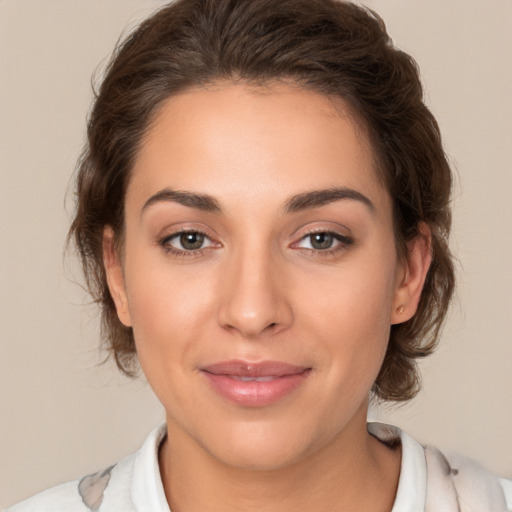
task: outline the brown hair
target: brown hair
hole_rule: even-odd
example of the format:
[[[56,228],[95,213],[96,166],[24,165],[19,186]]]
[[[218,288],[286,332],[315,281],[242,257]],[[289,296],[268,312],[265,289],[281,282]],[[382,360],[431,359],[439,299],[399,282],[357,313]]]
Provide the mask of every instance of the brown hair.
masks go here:
[[[189,87],[207,85],[220,80],[238,81],[260,84],[281,80],[291,81],[321,94],[343,98],[351,107],[368,131],[380,173],[393,200],[396,238],[399,253],[403,254],[406,242],[417,236],[419,222],[426,222],[432,231],[432,261],[416,315],[409,321],[392,327],[385,360],[373,388],[374,395],[382,399],[400,401],[412,398],[420,388],[416,359],[429,355],[435,347],[454,287],[453,265],[447,243],[451,222],[450,202],[451,171],[443,150],[438,124],[421,99],[423,95],[416,64],[412,58],[394,46],[386,32],[384,22],[372,11],[348,2],[331,0],[178,0],[161,9],[145,21],[116,48],[96,97],[88,124],[88,140],[79,164],[76,185],[77,207],[69,235],[76,245],[90,294],[102,306],[102,336],[121,370],[132,376],[137,365],[132,329],[121,325],[107,285],[102,253],[103,230],[106,225],[113,227],[118,245],[122,244],[124,199],[134,159],[151,119],[165,99]]]

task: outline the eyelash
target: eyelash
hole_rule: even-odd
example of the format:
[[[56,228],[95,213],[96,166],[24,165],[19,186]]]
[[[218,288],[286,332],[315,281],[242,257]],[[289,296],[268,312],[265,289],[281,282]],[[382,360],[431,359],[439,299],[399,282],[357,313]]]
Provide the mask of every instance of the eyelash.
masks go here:
[[[339,243],[333,247],[330,247],[326,249],[304,248],[297,248],[300,250],[306,251],[317,257],[323,257],[327,258],[331,256],[334,256],[345,250],[354,243],[353,238],[336,232],[323,229],[319,229],[307,233],[297,242],[293,246],[309,238],[319,234],[332,236],[333,239]]]
[[[170,235],[166,236],[159,241],[159,244],[164,250],[167,254],[171,254],[178,257],[198,257],[203,255],[207,250],[211,249],[211,247],[206,247],[195,250],[187,250],[177,249],[170,245],[170,241],[178,238],[183,235],[192,234],[202,235],[205,239],[212,240],[205,232],[195,229],[186,229],[174,233]]]
[[[215,243],[211,239],[204,231],[193,229],[176,232],[163,238],[159,241],[159,245],[163,248],[166,253],[178,257],[200,257],[206,252],[214,248]],[[345,236],[333,231],[325,230],[317,230],[309,232],[302,236],[299,241],[292,244],[292,247],[312,236],[319,234],[332,236],[334,240],[338,242],[336,246],[325,249],[305,248],[296,247],[299,250],[310,253],[317,257],[327,257],[335,255],[345,250],[348,246],[353,245],[354,241],[351,237]],[[188,234],[195,234],[200,235],[211,242],[212,246],[191,250],[177,249],[170,245],[170,241]]]

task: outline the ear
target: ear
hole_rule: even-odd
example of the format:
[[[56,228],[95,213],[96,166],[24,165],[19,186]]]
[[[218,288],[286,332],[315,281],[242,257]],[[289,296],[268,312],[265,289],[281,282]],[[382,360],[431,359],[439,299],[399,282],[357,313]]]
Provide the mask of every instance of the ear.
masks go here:
[[[124,273],[121,259],[115,246],[114,239],[114,232],[110,226],[105,226],[103,236],[103,258],[109,290],[114,301],[119,319],[125,326],[130,327],[132,324],[128,305],[125,282]]]
[[[416,312],[423,288],[426,277],[428,271],[432,260],[431,249],[431,231],[426,223],[421,222],[419,226],[419,233],[415,238],[407,243],[407,253],[403,262],[399,263],[392,306],[391,317],[391,324],[398,324],[406,321],[413,317]]]

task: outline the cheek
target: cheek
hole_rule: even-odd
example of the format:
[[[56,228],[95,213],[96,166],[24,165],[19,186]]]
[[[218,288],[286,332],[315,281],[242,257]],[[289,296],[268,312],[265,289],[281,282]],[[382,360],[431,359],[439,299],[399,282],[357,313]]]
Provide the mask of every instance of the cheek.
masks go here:
[[[382,257],[359,260],[357,265],[350,265],[346,269],[340,268],[330,273],[329,278],[321,279],[323,287],[313,286],[311,282],[304,282],[304,290],[316,290],[313,296],[309,295],[303,306],[303,315],[309,319],[310,329],[324,340],[323,347],[325,359],[333,370],[333,379],[341,373],[355,383],[362,380],[372,380],[378,372],[385,354],[389,337],[391,321],[391,308],[394,290],[394,265],[385,262],[394,262],[393,257],[389,258]]]
[[[182,391],[187,389],[190,376],[194,370],[194,363],[197,359],[197,353],[205,349],[205,318],[208,314],[208,284],[202,280],[188,276],[186,272],[171,269],[169,265],[149,265],[147,259],[142,267],[134,263],[129,274],[130,278],[127,282],[127,291],[137,354],[141,369],[154,392],[167,411],[187,410],[187,401],[191,397]]]
[[[127,295],[139,359],[144,367],[144,361],[156,361],[151,363],[164,366],[167,359],[181,359],[186,351],[190,349],[199,339],[198,332],[204,323],[204,319],[210,303],[211,287],[207,279],[197,279],[197,272],[193,275],[176,265],[171,266],[163,255],[138,254],[133,250],[131,260],[126,262],[127,288]]]

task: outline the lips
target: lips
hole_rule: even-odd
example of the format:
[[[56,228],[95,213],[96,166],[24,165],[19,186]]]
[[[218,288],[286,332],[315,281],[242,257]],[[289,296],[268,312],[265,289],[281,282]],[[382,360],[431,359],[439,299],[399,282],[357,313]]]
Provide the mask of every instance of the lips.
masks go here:
[[[248,407],[262,407],[277,402],[303,384],[310,373],[311,368],[293,365],[288,363],[276,361],[267,361],[255,363],[238,360],[234,360],[216,363],[202,368],[201,372],[212,386],[213,390],[224,398],[238,405]]]

